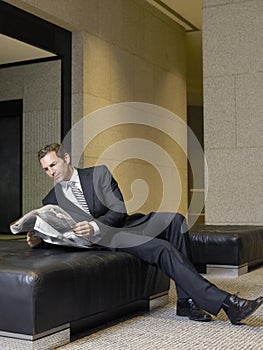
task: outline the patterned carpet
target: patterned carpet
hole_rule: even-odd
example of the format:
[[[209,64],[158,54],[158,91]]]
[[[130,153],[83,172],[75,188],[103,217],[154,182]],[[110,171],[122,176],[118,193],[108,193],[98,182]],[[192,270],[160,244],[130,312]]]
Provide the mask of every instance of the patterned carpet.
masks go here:
[[[173,285],[170,291],[170,299],[169,304],[149,313],[138,314],[131,318],[118,320],[118,322],[110,323],[104,328],[97,329],[90,335],[64,346],[56,348],[60,350],[153,350],[207,350],[263,350],[263,306],[257,310],[254,314],[245,320],[242,325],[235,326],[230,323],[222,310],[212,322],[206,323],[194,322],[187,319],[176,316],[175,311],[176,294]],[[253,299],[263,294],[263,266],[237,278],[228,278],[210,277],[209,279],[219,287],[233,293],[239,292],[240,297]]]

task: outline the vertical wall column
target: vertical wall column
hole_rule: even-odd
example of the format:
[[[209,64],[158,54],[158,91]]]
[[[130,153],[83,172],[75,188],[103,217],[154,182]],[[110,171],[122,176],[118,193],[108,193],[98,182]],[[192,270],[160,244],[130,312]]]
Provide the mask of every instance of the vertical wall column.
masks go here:
[[[262,185],[263,163],[263,152],[262,117],[263,106],[262,91],[262,75],[263,67],[262,32],[263,2],[259,0],[248,1],[240,0],[203,0],[203,45],[204,99],[204,139],[209,175],[207,180],[208,192],[206,204],[206,224],[263,224],[263,198]]]

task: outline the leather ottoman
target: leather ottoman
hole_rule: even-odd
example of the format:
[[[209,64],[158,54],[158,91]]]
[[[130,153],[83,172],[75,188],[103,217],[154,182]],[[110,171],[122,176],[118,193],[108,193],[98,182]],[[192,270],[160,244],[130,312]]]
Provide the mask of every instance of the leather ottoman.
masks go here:
[[[249,267],[255,266],[263,261],[263,226],[242,225],[196,225],[190,229],[190,242],[192,257],[192,261],[199,271],[214,274],[229,276],[237,276],[247,272]]]
[[[27,246],[26,242],[10,241],[0,241],[0,349],[51,349],[67,342],[95,326],[118,317],[140,310],[147,310],[154,306],[168,301],[169,278],[163,274],[155,267],[147,264],[137,258],[126,253],[101,250],[91,250],[57,247],[32,249]]]

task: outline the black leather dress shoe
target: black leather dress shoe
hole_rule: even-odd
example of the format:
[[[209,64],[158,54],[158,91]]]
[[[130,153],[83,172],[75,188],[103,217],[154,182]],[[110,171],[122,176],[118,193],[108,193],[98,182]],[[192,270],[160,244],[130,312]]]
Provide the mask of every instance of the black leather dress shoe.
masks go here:
[[[202,322],[208,322],[212,319],[211,315],[207,313],[198,307],[191,298],[187,298],[185,299],[180,299],[177,301],[177,305],[176,314],[179,316],[188,317],[190,320]]]
[[[241,320],[243,320],[252,314],[259,306],[263,304],[263,297],[260,297],[254,300],[248,300],[239,298],[237,295],[230,295],[227,299],[223,304],[222,307],[225,312],[230,320],[232,324],[236,325],[239,324]]]

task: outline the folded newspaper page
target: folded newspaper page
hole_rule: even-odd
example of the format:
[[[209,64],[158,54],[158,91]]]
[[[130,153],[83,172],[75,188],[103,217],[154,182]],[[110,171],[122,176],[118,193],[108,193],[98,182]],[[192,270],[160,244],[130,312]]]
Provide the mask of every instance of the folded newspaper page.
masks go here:
[[[91,246],[91,242],[87,238],[83,237],[77,237],[72,231],[71,227],[76,223],[70,215],[57,205],[47,205],[37,209],[35,209],[26,214],[9,227],[13,234],[16,234],[22,232],[34,231],[36,235],[42,238],[45,242],[55,244],[69,246],[81,247],[86,248]]]

